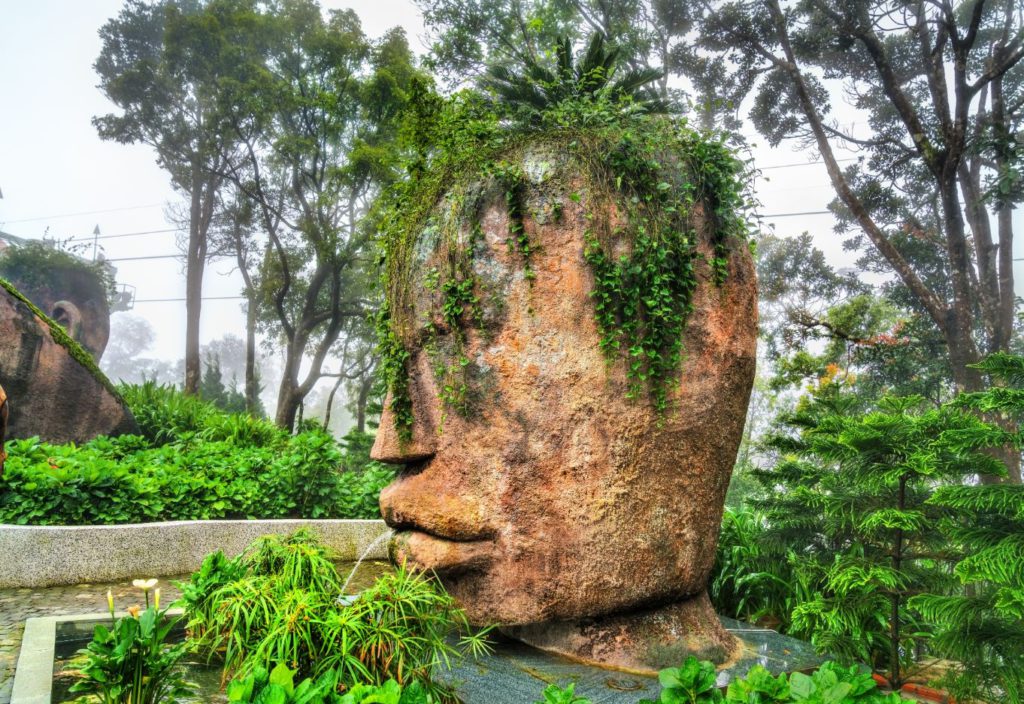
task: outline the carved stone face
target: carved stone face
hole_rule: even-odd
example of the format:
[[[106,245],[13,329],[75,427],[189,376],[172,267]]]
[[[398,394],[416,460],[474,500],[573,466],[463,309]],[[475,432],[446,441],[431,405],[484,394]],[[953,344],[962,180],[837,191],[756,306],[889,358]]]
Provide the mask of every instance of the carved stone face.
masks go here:
[[[44,313],[64,328],[72,338],[93,356],[94,360],[99,361],[109,340],[110,328],[110,312],[105,292],[93,275],[76,269],[55,268],[49,281],[42,283],[33,281],[25,282],[18,275],[17,271],[7,273],[6,277]]]
[[[85,442],[101,434],[112,435],[138,432],[138,427],[129,411],[75,355],[84,356],[81,351],[75,353],[58,342],[45,322],[36,316],[26,304],[0,287],[0,381],[8,398],[9,408],[8,438],[23,438],[37,436],[51,443]]]
[[[685,338],[685,354],[672,409],[661,419],[644,399],[629,401],[622,359],[609,366],[601,352],[591,296],[594,278],[583,254],[587,204],[564,200],[558,221],[535,214],[550,209],[542,202],[531,203],[523,224],[530,239],[542,248],[530,258],[535,279],[526,278],[521,258],[507,246],[508,218],[503,202],[496,198],[484,211],[472,267],[482,283],[486,334],[470,329],[462,356],[469,361],[478,396],[466,415],[445,408],[437,358],[449,347],[428,274],[444,259],[443,251],[426,252],[415,284],[417,321],[433,321],[439,336],[413,349],[410,390],[415,421],[412,442],[399,443],[391,412],[385,411],[371,457],[403,466],[398,478],[380,496],[383,517],[396,531],[395,556],[437,574],[475,622],[513,625],[579,619],[668,604],[703,594],[713,561],[724,498],[744,422],[755,367],[756,287],[750,254],[742,243],[733,248],[727,283],[716,288],[706,263],[697,264],[699,283]],[[710,255],[709,233],[703,232],[700,252]]]

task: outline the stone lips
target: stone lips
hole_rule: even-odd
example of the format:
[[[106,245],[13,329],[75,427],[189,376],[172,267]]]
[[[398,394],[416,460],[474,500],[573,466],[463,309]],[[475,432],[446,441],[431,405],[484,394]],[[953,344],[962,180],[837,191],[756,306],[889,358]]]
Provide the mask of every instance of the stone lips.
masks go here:
[[[52,443],[85,442],[99,435],[115,435],[138,432],[138,427],[129,410],[94,374],[53,338],[49,326],[24,303],[0,287],[0,379],[9,397],[8,438],[23,438],[35,436]]]
[[[727,281],[717,288],[707,260],[714,256],[711,230],[698,208],[692,217],[701,256],[695,263],[699,283],[685,336],[685,358],[669,415],[659,419],[644,401],[629,402],[621,359],[609,366],[601,354],[590,293],[594,280],[583,257],[588,203],[563,199],[561,220],[540,222],[532,214],[543,209],[531,202],[523,223],[531,242],[541,245],[530,262],[537,277],[531,282],[523,276],[523,262],[507,248],[508,215],[497,195],[484,210],[481,225],[485,242],[473,261],[487,300],[503,300],[500,323],[487,339],[470,329],[466,353],[489,391],[466,418],[443,409],[429,351],[414,350],[410,389],[415,417],[412,442],[400,445],[389,412],[384,414],[373,457],[406,465],[403,472],[381,495],[382,516],[399,532],[393,545],[393,557],[435,572],[475,622],[516,626],[547,625],[513,630],[519,637],[564,653],[641,669],[654,640],[683,629],[696,637],[694,649],[732,650],[729,638],[713,617],[702,629],[693,624],[708,620],[667,616],[673,627],[632,631],[642,643],[621,636],[624,614],[647,614],[693,600],[706,604],[705,588],[713,564],[724,498],[743,427],[755,369],[756,283],[752,259],[745,242],[732,242]],[[430,319],[438,307],[427,286],[418,285],[417,319]],[[621,643],[621,654],[613,657],[596,642],[608,638]],[[598,635],[588,625],[596,619],[616,619]],[[423,262],[422,271],[445,261],[440,250]],[[547,199],[543,186],[531,189],[531,199]]]

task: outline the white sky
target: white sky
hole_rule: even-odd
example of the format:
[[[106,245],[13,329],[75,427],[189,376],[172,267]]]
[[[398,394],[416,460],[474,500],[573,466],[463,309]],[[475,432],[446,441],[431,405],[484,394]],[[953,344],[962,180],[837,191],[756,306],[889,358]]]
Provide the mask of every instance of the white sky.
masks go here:
[[[0,230],[25,238],[40,238],[48,231],[50,236],[90,239],[96,225],[104,236],[167,229],[164,208],[176,198],[149,148],[100,141],[90,121],[92,116],[112,111],[113,107],[100,93],[92,64],[101,49],[97,30],[121,9],[122,0],[0,0],[0,215]],[[184,353],[184,303],[144,303],[144,299],[181,298],[185,294],[182,264],[176,259],[116,262],[119,283],[135,285],[139,302],[133,312],[149,320],[158,334],[149,356],[176,360]],[[774,151],[763,147],[755,152],[756,163],[772,181],[761,183],[759,194],[766,214],[824,210],[833,193],[820,164],[772,170],[772,166],[804,163],[813,157],[784,146]],[[375,37],[397,24],[405,28],[415,51],[424,52],[422,19],[409,0],[321,0],[326,8],[352,7],[362,19],[366,33]],[[852,265],[831,233],[831,216],[767,218],[781,235],[810,231],[837,267]],[[238,300],[211,300],[204,303],[201,335],[203,343],[231,332],[244,338],[244,317]],[[177,253],[173,232],[101,240],[108,259]],[[227,261],[211,264],[203,287],[205,297],[237,296],[241,288],[240,278]],[[1024,266],[1015,274],[1024,283]]]

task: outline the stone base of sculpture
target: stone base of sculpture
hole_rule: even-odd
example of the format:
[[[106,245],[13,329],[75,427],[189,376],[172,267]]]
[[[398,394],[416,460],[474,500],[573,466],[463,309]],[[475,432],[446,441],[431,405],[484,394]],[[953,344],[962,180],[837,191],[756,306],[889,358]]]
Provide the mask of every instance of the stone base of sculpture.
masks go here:
[[[690,655],[719,664],[732,660],[739,646],[737,639],[725,630],[714,611],[706,592],[690,599],[655,608],[573,621],[557,621],[501,628],[503,633],[537,648],[585,663],[637,673],[652,674],[666,667],[677,666]]]

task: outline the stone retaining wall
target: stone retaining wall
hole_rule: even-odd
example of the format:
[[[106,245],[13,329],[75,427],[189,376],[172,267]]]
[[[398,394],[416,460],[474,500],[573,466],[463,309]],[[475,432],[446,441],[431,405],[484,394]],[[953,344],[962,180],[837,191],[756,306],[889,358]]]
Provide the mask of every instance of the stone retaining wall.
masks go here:
[[[313,529],[339,559],[357,559],[370,548],[367,559],[386,559],[388,543],[380,537],[388,531],[382,520],[213,520],[103,526],[26,526],[0,525],[0,588],[45,586],[114,581],[123,579],[184,574],[196,570],[207,553],[221,550],[230,557],[239,554],[254,538],[271,533],[290,533],[303,526]]]

